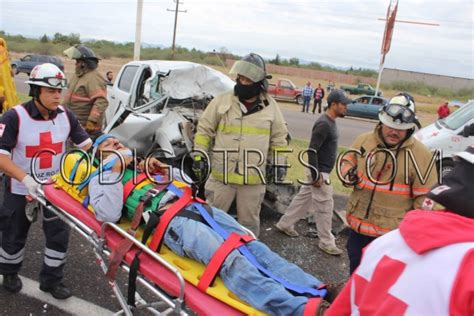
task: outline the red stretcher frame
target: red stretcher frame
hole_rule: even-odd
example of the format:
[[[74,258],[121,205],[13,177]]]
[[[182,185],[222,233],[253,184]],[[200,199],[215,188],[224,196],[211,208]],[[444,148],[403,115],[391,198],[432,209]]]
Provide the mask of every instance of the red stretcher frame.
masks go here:
[[[107,270],[105,262],[111,252],[125,237],[133,240],[134,245],[123,259],[121,267],[127,272],[136,252],[141,249],[139,273],[144,277],[139,276],[137,280],[151,291],[158,296],[159,302],[154,305],[165,304],[177,314],[188,315],[186,307],[199,315],[224,315],[229,316],[246,315],[241,312],[205,293],[201,292],[198,288],[184,280],[180,272],[157,254],[127,233],[117,225],[110,223],[102,223],[96,220],[94,215],[83,207],[79,202],[75,200],[62,190],[54,187],[54,185],[43,185],[38,201],[45,207],[52,211],[89,241],[93,244],[95,253],[105,274]],[[125,298],[116,284],[111,285],[125,314],[132,315],[132,308],[127,305]],[[145,308],[149,308],[150,304],[145,304]],[[140,308],[138,303],[136,308]]]

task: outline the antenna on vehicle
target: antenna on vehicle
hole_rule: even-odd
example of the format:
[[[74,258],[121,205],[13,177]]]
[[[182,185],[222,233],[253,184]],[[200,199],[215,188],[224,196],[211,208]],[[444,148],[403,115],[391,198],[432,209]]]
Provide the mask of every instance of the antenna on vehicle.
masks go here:
[[[227,66],[225,64],[219,54],[214,48],[212,52],[212,53],[216,55],[218,59],[226,71],[228,72]]]

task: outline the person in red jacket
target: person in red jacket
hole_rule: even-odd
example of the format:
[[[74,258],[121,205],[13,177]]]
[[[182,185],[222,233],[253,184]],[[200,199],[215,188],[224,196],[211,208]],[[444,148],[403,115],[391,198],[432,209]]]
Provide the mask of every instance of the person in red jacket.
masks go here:
[[[448,106],[448,102],[444,102],[446,103],[440,105],[437,112],[438,114],[438,118],[441,119],[445,118],[446,117],[450,114],[450,110]]]
[[[474,201],[472,197],[474,193],[474,147],[469,147],[466,151],[457,154],[458,160],[453,171],[445,177],[443,183],[431,190],[425,203],[438,203],[445,207],[445,211],[429,211],[415,210],[408,213],[400,224],[399,228],[375,240],[365,248],[361,264],[353,274],[342,291],[324,316],[341,315],[464,315],[474,315]]]

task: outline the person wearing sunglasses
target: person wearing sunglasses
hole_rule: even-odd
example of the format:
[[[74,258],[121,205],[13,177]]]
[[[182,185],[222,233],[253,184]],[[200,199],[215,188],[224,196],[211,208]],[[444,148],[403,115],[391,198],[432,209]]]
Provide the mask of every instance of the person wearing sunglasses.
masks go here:
[[[106,79],[98,72],[99,59],[89,47],[82,45],[77,45],[66,49],[63,53],[68,57],[76,61],[75,67],[75,71],[70,80],[63,104],[71,109],[77,116],[80,122],[91,136],[94,139],[100,135],[102,130],[103,120],[108,104],[106,86]]]
[[[59,171],[61,159],[66,149],[66,142],[69,138],[78,147],[86,151],[91,147],[92,141],[72,112],[60,105],[61,91],[68,85],[64,73],[56,66],[46,62],[33,68],[28,81],[32,100],[8,110],[0,119],[0,171],[5,174],[4,180],[5,188],[3,202],[0,206],[0,274],[3,274],[3,288],[9,292],[16,293],[22,289],[22,282],[18,275],[25,255],[25,245],[34,212],[29,212],[37,195],[40,184]],[[69,226],[48,210],[43,208],[43,226],[46,242],[43,265],[39,277],[40,289],[58,299],[65,299],[71,296],[71,292],[62,282],[69,237]]]
[[[347,186],[354,186],[346,208],[348,223],[351,229],[347,244],[347,248],[350,264],[350,273],[354,272],[360,262],[363,248],[376,238],[397,228],[400,222],[409,210],[430,207],[429,205],[423,205],[426,195],[431,187],[436,183],[437,174],[435,164],[431,154],[427,147],[413,137],[415,127],[421,127],[415,113],[415,102],[412,96],[403,92],[394,97],[381,110],[379,114],[379,122],[374,131],[359,135],[349,149],[340,159],[339,169],[342,181]]]

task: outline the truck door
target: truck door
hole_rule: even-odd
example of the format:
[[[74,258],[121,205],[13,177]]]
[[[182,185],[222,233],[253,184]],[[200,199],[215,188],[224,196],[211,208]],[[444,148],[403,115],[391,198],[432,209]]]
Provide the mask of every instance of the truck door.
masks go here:
[[[109,105],[105,113],[105,124],[107,127],[121,115],[127,108],[130,109],[136,103],[137,87],[143,72],[150,67],[148,65],[132,64],[126,64],[121,70],[112,88],[108,90],[108,97]]]
[[[279,90],[277,94],[278,95],[279,95],[281,99],[290,100],[292,100],[294,97],[294,88],[292,84],[288,81],[284,80],[281,80],[280,83]]]

